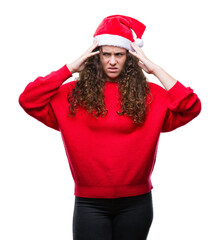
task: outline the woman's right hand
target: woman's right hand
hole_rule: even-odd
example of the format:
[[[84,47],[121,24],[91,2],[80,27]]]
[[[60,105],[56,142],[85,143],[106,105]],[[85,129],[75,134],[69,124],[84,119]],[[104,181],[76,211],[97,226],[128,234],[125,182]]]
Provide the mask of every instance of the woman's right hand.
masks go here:
[[[69,69],[72,74],[76,72],[80,72],[84,69],[85,65],[85,61],[90,57],[100,53],[100,51],[92,52],[98,45],[98,43],[96,40],[85,53],[80,57],[73,62],[69,64],[67,64],[68,69]]]

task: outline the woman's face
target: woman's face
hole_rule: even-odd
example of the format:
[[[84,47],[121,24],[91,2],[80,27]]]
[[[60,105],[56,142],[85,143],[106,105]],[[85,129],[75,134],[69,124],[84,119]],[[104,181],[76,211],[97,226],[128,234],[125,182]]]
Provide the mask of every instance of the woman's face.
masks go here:
[[[124,48],[117,47],[113,46],[102,46],[100,50],[100,60],[102,64],[104,71],[108,79],[106,80],[109,81],[117,81],[117,79],[121,72],[123,68],[124,64],[126,60],[126,54],[127,50]]]

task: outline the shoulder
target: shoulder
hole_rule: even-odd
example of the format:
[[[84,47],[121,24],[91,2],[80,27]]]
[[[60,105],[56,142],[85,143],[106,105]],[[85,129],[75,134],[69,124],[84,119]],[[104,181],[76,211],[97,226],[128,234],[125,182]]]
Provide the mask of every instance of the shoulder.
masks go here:
[[[62,92],[68,92],[72,90],[74,87],[75,89],[76,83],[78,81],[75,80],[67,83],[62,84],[60,87],[58,92],[64,93]]]
[[[167,95],[167,91],[162,87],[157,84],[156,84],[152,82],[148,82],[149,88],[149,92],[150,90],[151,95],[156,96],[165,97],[166,99]]]
[[[53,99],[53,101],[57,101],[56,102],[61,100],[63,99],[67,99],[68,95],[69,94],[70,94],[73,89],[74,89],[76,85],[76,81],[75,80],[67,83],[62,84],[59,88],[56,94]]]

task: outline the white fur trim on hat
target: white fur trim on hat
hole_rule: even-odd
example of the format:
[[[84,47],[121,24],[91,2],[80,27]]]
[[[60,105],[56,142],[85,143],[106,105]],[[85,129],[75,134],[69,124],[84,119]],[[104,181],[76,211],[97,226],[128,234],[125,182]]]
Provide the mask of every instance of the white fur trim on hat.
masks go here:
[[[136,40],[135,38],[135,42],[139,47],[143,47],[144,43],[142,39],[138,38]]]
[[[99,44],[98,45],[98,46],[109,45],[115,46],[123,48],[130,50],[134,50],[131,47],[131,41],[126,38],[117,35],[107,34],[104,34],[100,35],[96,35],[93,39],[94,41],[97,40]]]

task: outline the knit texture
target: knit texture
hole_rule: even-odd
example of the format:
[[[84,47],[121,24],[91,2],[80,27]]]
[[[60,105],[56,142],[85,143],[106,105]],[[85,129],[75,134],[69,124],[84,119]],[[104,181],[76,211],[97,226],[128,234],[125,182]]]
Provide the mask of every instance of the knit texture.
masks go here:
[[[29,83],[19,98],[19,102],[23,109],[30,115],[53,129],[60,131],[63,141],[69,163],[70,168],[75,184],[75,195],[80,197],[99,198],[116,198],[140,195],[149,192],[153,187],[151,181],[151,176],[155,163],[159,137],[161,132],[168,132],[184,125],[193,119],[200,113],[201,107],[201,103],[198,97],[191,88],[183,86],[179,81],[168,91],[158,85],[153,83],[149,83],[152,101],[149,107],[147,118],[143,125],[138,127],[133,124],[131,118],[127,116],[120,116],[115,112],[121,110],[120,107],[118,86],[118,82],[106,82],[104,89],[104,95],[105,103],[108,114],[102,118],[101,116],[96,119],[84,109],[79,109],[74,117],[69,117],[69,104],[67,100],[67,95],[75,86],[75,80],[64,84],[62,83],[73,75],[65,65],[58,70],[51,73],[44,77],[39,77],[34,81]]]

